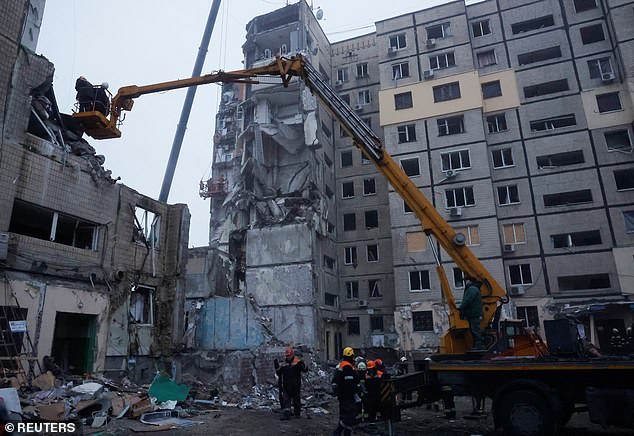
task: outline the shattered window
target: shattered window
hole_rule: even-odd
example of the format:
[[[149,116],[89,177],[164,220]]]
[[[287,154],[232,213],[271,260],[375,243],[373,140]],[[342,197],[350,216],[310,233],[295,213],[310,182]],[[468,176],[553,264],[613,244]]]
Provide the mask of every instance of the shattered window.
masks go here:
[[[481,86],[483,98],[484,99],[492,98],[502,96],[501,82],[498,80],[494,81],[488,82],[482,84]]]
[[[374,178],[367,178],[369,179],[364,179],[363,184],[364,182],[364,194],[362,195],[371,195],[376,194],[376,182]]]
[[[554,18],[551,14],[546,16],[540,17],[512,24],[511,27],[513,34],[517,34],[550,27],[555,25]]]
[[[464,188],[451,189],[445,191],[446,207],[451,208],[461,206],[475,206],[475,201],[473,187],[462,187]]]
[[[354,188],[354,184],[351,180],[350,182],[346,182],[342,183],[342,197],[343,199],[355,197]]]
[[[382,298],[382,293],[379,279],[370,279],[372,280],[368,280],[369,292],[370,299],[371,298]]]
[[[585,159],[582,149],[573,151],[558,153],[548,155],[536,156],[536,162],[539,169],[547,168],[565,166],[578,164],[585,163]]]
[[[389,41],[390,47],[391,48],[395,50],[401,49],[406,47],[406,36],[403,32],[402,34],[393,35],[389,37]]]
[[[340,83],[346,82],[349,80],[348,69],[349,68],[342,68],[337,70],[337,81]]]
[[[365,62],[356,65],[356,77],[359,78],[364,78],[369,76],[368,68],[368,64],[369,63]]]
[[[379,224],[378,221],[378,211],[376,210],[365,211],[365,225],[366,229],[377,228]]]
[[[461,94],[459,82],[454,82],[446,84],[440,85],[432,88],[435,102],[441,102],[461,98]]]
[[[86,250],[97,250],[99,237],[99,228],[97,224],[40,206],[15,199],[9,228],[9,232],[32,237]]]
[[[634,189],[634,168],[629,168],[627,169],[617,170],[613,171],[614,176],[617,190],[619,191],[628,190]]]
[[[429,291],[431,290],[430,286],[429,271],[425,270],[420,271],[410,271],[409,274],[410,292],[420,291]]]
[[[465,132],[464,123],[464,115],[454,116],[445,118],[441,118],[437,119],[438,133],[439,136],[446,136],[450,135],[463,133]]]
[[[513,157],[511,148],[504,148],[492,151],[493,163],[493,167],[496,169],[515,166],[514,165]]]
[[[431,56],[429,58],[430,69],[434,70],[438,70],[447,68],[455,66],[455,56],[453,52],[448,52],[450,53],[445,53]]]
[[[497,59],[494,50],[488,50],[476,54],[477,61],[479,69],[488,66],[497,64]]]
[[[471,23],[472,31],[474,37],[479,37],[490,34],[491,32],[489,20],[481,20],[483,21],[479,21]]]
[[[135,225],[133,237],[133,241],[144,243],[153,248],[158,248],[160,239],[160,215],[138,206],[135,209],[134,221]]]
[[[604,135],[607,147],[609,152],[615,151],[619,151],[627,153],[631,153],[633,151],[632,142],[630,138],[628,130],[617,130],[619,131],[605,132]]]
[[[432,26],[426,28],[427,36],[427,40],[433,39],[437,39],[452,36],[451,32],[450,23],[446,22],[441,24]]]
[[[451,170],[460,170],[467,169],[471,168],[470,157],[470,153],[468,149],[444,153],[441,153],[441,167],[443,172]]]
[[[396,110],[404,109],[413,107],[413,100],[412,93],[410,90],[409,92],[401,93],[394,95],[395,105]]]
[[[357,251],[356,247],[352,246],[350,247],[345,247],[344,250],[344,264],[347,265],[352,265],[356,266],[357,264]]]
[[[325,304],[329,306],[338,306],[338,296],[334,294],[328,293],[326,291],[325,296]]]
[[[403,210],[405,214],[408,214],[413,212],[413,211],[407,203],[403,199]]]
[[[353,164],[352,151],[343,151],[345,152],[341,152],[341,166],[342,168],[351,167]]]
[[[589,72],[590,78],[595,79],[604,77],[604,74],[607,75],[606,78],[613,77],[614,73],[611,63],[610,57],[605,57],[601,58],[595,59],[587,61]]]
[[[516,306],[517,314],[517,318],[523,321],[524,327],[530,327],[539,328],[540,326],[538,310],[537,306]]]
[[[358,281],[349,281],[347,282],[346,283],[346,299],[350,300],[353,299],[358,299],[359,297],[359,285]]]
[[[599,113],[611,112],[612,111],[622,110],[621,102],[620,101],[618,92],[596,95],[596,97]]]
[[[497,187],[498,200],[500,205],[505,205],[516,204],[520,203],[519,194],[517,185],[509,185],[505,186],[501,186]]]
[[[532,121],[531,120],[530,125],[531,131],[541,131],[558,129],[576,125],[576,119],[575,114],[569,114],[540,120]]]
[[[575,11],[578,13],[589,10],[597,8],[596,1],[597,0],[574,0]]]
[[[562,57],[562,53],[560,45],[551,47],[521,54],[518,55],[518,61],[519,65],[526,65],[534,63]]]
[[[394,80],[405,78],[410,76],[409,68],[409,64],[406,60],[406,62],[402,62],[392,65],[392,75]]]
[[[329,256],[325,255],[324,256],[323,258],[324,262],[324,267],[328,268],[329,269],[334,269],[335,265],[335,259]]]
[[[405,143],[412,142],[416,141],[416,135],[415,124],[409,124],[407,125],[397,126],[398,140],[399,143]]]
[[[521,264],[517,265],[509,265],[510,285],[525,285],[532,284],[533,282],[530,264]]]
[[[360,335],[360,326],[359,317],[348,317],[346,319],[348,330],[348,335],[351,336],[356,336]]]
[[[384,323],[383,316],[370,316],[370,326],[372,331],[375,332],[383,332],[384,328]]]
[[[605,37],[603,29],[602,24],[597,24],[581,28],[580,31],[582,42],[585,45],[605,40]]]
[[[371,103],[371,95],[370,90],[362,90],[358,92],[358,104],[363,105],[367,105]]]
[[[550,194],[543,195],[544,207],[562,206],[566,206],[584,203],[588,203],[593,201],[591,189],[582,190],[572,191]]]
[[[332,135],[332,132],[324,122],[322,120],[321,125],[321,129],[324,134],[327,138],[331,139]]]
[[[344,231],[352,231],[356,230],[356,214],[354,213],[348,213],[343,215],[344,229]]]
[[[413,331],[420,331],[418,332],[427,331],[433,331],[433,315],[432,311],[416,311],[412,313]]]
[[[370,262],[378,262],[379,259],[378,246],[377,244],[367,245],[367,261]]]
[[[465,284],[464,283],[464,275],[460,268],[454,267],[453,270],[454,288],[459,289],[464,288]]]
[[[350,94],[341,94],[340,97],[343,101],[349,105],[350,105]]]
[[[410,177],[420,176],[420,171],[419,162],[418,158],[411,158],[407,159],[402,159],[400,162],[402,168],[406,174]]]
[[[497,133],[508,130],[505,115],[504,113],[491,116],[489,116],[486,118],[488,130],[489,133]]]
[[[130,302],[130,310],[129,308],[130,315],[134,322],[140,324],[152,325],[154,320],[153,317],[153,308],[154,288],[136,284],[131,287]]]

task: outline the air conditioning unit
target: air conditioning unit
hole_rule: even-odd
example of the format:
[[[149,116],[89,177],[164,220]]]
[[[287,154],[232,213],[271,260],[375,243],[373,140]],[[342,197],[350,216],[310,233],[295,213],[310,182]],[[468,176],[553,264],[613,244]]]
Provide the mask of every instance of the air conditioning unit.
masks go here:
[[[453,170],[448,170],[444,172],[446,178],[452,178],[456,176],[457,175],[457,171]]]
[[[462,216],[462,207],[453,207],[449,209],[449,213],[450,217],[458,217]]]
[[[0,232],[0,260],[6,260],[7,258],[8,250],[9,234],[5,232]]]
[[[341,87],[343,85],[343,81],[339,80],[338,79],[335,83],[336,88],[337,87]]]
[[[366,300],[358,300],[358,303],[359,307],[367,307],[368,305],[368,301]]]
[[[503,252],[506,253],[514,253],[515,251],[515,245],[511,244],[504,244],[503,248]]]
[[[525,292],[525,291],[524,287],[520,285],[521,286],[514,286],[510,287],[509,292],[510,295],[515,296],[523,295]]]
[[[615,75],[614,72],[606,72],[601,74],[601,78],[603,82],[610,82],[614,80],[615,79]]]
[[[434,48],[436,45],[436,39],[434,38],[430,38],[432,39],[428,39],[426,43],[426,47],[429,49]]]
[[[425,70],[424,73],[424,80],[430,80],[434,78],[434,70]]]
[[[397,48],[389,46],[391,47],[388,47],[388,52],[387,50],[388,55],[394,55],[396,53],[396,49]]]
[[[354,106],[354,110],[358,112],[363,110],[363,106],[361,104],[357,104]]]

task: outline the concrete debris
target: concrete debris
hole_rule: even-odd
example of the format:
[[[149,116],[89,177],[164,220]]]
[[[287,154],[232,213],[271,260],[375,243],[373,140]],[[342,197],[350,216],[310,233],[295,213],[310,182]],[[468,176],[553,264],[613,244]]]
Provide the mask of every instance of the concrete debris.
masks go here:
[[[103,389],[103,385],[93,382],[88,382],[77,386],[71,389],[71,393],[75,394],[84,395],[94,396]]]

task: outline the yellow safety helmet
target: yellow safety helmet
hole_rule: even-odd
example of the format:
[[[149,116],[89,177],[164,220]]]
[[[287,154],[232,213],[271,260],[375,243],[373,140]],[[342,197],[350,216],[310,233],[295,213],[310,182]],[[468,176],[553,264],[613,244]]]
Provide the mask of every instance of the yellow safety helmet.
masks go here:
[[[352,357],[354,356],[354,352],[353,348],[349,347],[345,347],[343,350],[343,356],[346,357]]]

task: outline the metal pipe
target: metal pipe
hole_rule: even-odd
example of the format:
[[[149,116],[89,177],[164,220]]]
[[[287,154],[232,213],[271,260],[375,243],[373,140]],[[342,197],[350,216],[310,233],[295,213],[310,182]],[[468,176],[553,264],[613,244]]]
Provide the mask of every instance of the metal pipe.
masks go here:
[[[197,87],[193,86],[188,89],[177,128],[174,138],[159,196],[159,201],[166,202],[168,198],[182,144],[187,126]],[[211,36],[220,6],[221,0],[214,0],[212,4],[211,8],[199,49],[192,74],[192,78],[200,76],[207,52]]]

